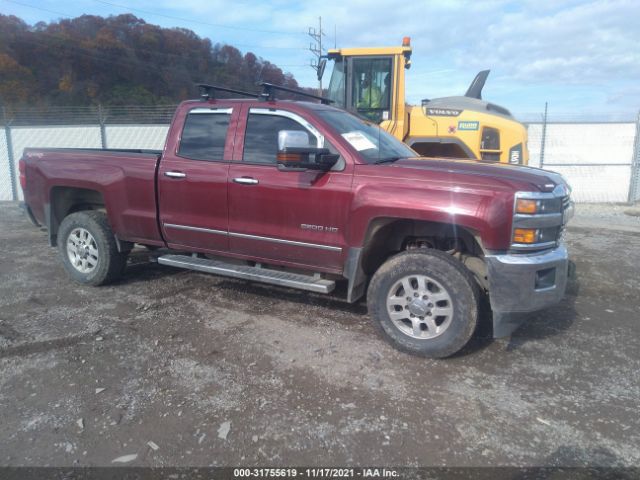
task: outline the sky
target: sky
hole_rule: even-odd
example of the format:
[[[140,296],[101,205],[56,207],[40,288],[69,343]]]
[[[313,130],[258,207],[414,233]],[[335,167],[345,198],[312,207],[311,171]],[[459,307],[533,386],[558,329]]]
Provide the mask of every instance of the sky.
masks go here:
[[[508,108],[518,117],[529,119],[541,115],[548,101],[550,117],[635,118],[640,108],[640,0],[583,1],[575,0],[485,0],[465,1],[308,0],[291,2],[283,0],[79,0],[72,2],[53,0],[0,0],[0,13],[18,16],[30,24],[89,14],[104,16],[131,13],[152,24],[190,29],[215,43],[229,43],[244,52],[251,51],[292,73],[302,86],[317,86],[315,72],[309,65],[311,60],[309,28],[319,29],[318,22],[322,16],[324,47],[400,46],[403,36],[409,36],[413,47],[412,66],[406,75],[408,103],[419,103],[421,99],[463,94],[478,71],[489,68],[491,72],[483,92],[483,98]],[[331,65],[327,65],[325,80],[329,78]]]

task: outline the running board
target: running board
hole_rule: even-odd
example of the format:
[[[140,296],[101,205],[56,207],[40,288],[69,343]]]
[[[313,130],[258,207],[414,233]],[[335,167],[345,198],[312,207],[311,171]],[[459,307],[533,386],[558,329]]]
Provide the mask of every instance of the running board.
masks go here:
[[[165,265],[241,279],[295,288],[314,292],[327,294],[334,290],[336,282],[314,276],[305,275],[267,269],[257,266],[236,265],[210,259],[184,255],[175,255],[171,254],[158,257],[158,263]]]

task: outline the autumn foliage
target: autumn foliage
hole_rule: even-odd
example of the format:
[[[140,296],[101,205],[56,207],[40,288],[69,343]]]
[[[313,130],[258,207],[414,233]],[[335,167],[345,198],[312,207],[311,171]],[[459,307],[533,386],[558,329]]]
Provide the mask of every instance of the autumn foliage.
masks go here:
[[[31,26],[14,16],[0,15],[0,105],[12,107],[42,105],[145,105],[172,104],[196,94],[195,83],[204,81],[255,92],[257,82],[265,81],[294,88],[298,87],[296,80],[276,66],[250,52],[243,54],[233,46],[215,44],[187,29],[177,28],[164,28],[149,24],[132,14],[104,17],[89,15]]]

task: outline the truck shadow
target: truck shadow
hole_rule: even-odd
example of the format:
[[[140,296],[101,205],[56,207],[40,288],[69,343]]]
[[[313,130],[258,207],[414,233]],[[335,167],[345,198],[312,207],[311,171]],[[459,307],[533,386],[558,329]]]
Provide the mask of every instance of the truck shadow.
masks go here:
[[[302,306],[316,306],[333,310],[337,310],[357,316],[354,320],[358,322],[363,321],[368,321],[366,301],[362,299],[354,303],[349,303],[346,301],[347,289],[347,282],[340,281],[336,282],[336,289],[329,295],[310,292],[271,285],[267,285],[250,281],[231,279],[223,277],[216,277],[223,279],[216,284],[216,288],[235,291],[242,290],[243,293],[248,293],[267,298],[298,304]]]
[[[244,294],[254,295],[271,301],[276,300],[302,306],[314,306],[342,312],[351,316],[338,318],[330,316],[339,323],[351,325],[364,322],[368,323],[366,300],[362,299],[352,304],[346,302],[347,281],[337,281],[335,290],[329,295],[325,295],[275,286],[187,271],[160,265],[151,260],[155,254],[143,251],[138,253],[127,267],[127,272],[118,284],[133,284],[180,274],[205,276],[216,280],[212,288],[223,290],[231,295],[240,291]],[[538,312],[526,314],[524,324],[509,337],[506,351],[516,350],[528,342],[558,335],[570,328],[578,314],[575,309],[575,302],[580,292],[580,281],[572,261],[567,287],[566,296],[560,304]],[[463,357],[484,349],[494,342],[492,313],[487,295],[482,295],[480,301],[479,322],[474,336],[464,348],[452,357]]]
[[[538,340],[558,335],[571,327],[578,315],[575,309],[575,303],[580,290],[580,282],[574,262],[570,262],[569,275],[565,297],[559,304],[543,310],[522,315],[524,322],[508,339],[506,350],[511,351],[515,350],[532,340]],[[467,346],[453,357],[465,356],[487,347],[495,341],[493,337],[493,319],[488,297],[483,294],[480,304],[480,314],[478,327],[474,336]]]
[[[526,480],[534,478],[542,480],[549,479],[569,478],[577,480],[604,479],[627,480],[638,479],[639,468],[626,466],[624,461],[608,448],[602,447],[587,448],[571,445],[564,445],[559,447],[549,456],[542,461],[542,465],[538,467],[510,468],[503,468],[504,477],[513,480]],[[513,474],[508,474],[513,470]]]
[[[565,298],[557,305],[533,314],[531,316],[526,323],[513,333],[507,347],[507,351],[515,350],[525,344],[530,340],[538,340],[558,335],[569,329],[579,315],[574,307],[580,291],[580,282],[576,267],[574,262],[570,262],[569,273]]]

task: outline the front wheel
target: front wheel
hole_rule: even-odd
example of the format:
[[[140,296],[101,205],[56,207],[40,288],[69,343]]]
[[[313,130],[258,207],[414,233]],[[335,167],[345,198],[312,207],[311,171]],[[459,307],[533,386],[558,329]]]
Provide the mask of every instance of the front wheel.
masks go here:
[[[472,275],[460,262],[443,252],[432,250],[403,252],[387,260],[374,275],[368,289],[367,298],[369,312],[376,326],[386,340],[397,348],[412,354],[435,358],[442,358],[452,355],[464,347],[473,335],[478,321],[478,288]]]
[[[115,237],[110,227],[106,214],[99,211],[81,211],[69,215],[62,221],[58,233],[58,246],[64,267],[73,279],[80,283],[96,286],[112,282],[119,278],[122,274],[126,265],[127,254],[118,251]]]

